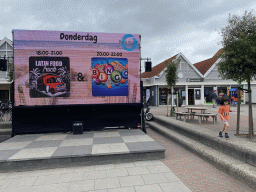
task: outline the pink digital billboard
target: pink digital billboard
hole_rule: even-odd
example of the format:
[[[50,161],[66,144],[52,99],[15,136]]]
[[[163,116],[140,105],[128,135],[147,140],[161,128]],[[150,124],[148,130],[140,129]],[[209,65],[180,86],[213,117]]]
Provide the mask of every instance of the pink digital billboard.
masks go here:
[[[15,82],[14,93],[14,106],[64,105],[83,104],[133,103],[140,103],[140,36],[136,34],[104,33],[57,31],[20,30],[13,30],[14,54],[14,78]]]

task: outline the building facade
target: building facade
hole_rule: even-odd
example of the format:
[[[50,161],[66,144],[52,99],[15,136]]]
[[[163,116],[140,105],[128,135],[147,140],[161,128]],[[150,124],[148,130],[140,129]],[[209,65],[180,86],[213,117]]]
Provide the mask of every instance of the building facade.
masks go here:
[[[10,79],[8,73],[9,69],[9,65],[12,61],[13,63],[13,48],[12,41],[5,37],[5,38],[0,41],[0,82],[0,101],[4,102],[6,99],[11,100],[11,84]]]
[[[165,72],[165,61],[152,68],[152,72],[146,72],[142,73],[141,77],[143,82],[144,96],[146,97],[146,93],[148,93],[148,101],[150,105],[155,106],[163,105],[167,105],[167,99],[169,99],[169,103],[171,106],[171,102],[175,105],[174,99],[176,99],[177,92],[180,99],[181,97],[183,101],[182,105],[203,105],[211,101],[211,95],[214,90],[219,97],[229,95],[229,90],[232,88],[236,88],[241,87],[247,90],[247,82],[244,82],[240,85],[236,82],[232,80],[223,80],[219,75],[217,64],[221,62],[221,58],[216,57],[221,53],[220,49],[212,58],[199,62],[195,64],[191,64],[189,60],[181,53],[174,56],[167,60],[179,59],[181,60],[177,70],[178,74],[178,81],[171,91],[167,84],[165,77],[166,73]],[[254,79],[251,83],[252,95],[252,102],[256,104],[256,82]],[[243,103],[247,103],[249,99],[247,93],[241,92],[241,98]],[[167,93],[172,93],[176,93],[174,94],[171,101],[171,97],[167,98]]]

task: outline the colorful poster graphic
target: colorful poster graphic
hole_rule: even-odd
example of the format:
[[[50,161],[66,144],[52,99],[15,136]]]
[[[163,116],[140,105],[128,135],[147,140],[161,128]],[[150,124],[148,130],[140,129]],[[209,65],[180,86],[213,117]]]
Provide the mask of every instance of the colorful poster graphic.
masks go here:
[[[128,60],[125,58],[92,58],[91,66],[92,68],[92,94],[94,97],[97,96],[128,96]]]
[[[70,97],[70,65],[68,57],[29,57],[29,78],[30,96],[31,98],[50,97]]]

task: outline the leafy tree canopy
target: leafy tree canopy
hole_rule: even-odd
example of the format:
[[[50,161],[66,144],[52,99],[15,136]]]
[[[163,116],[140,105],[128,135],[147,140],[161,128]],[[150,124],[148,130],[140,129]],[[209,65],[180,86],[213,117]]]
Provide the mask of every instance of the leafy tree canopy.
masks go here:
[[[9,64],[9,69],[8,74],[9,78],[9,82],[13,81],[14,70],[13,61],[10,61]]]
[[[178,80],[177,69],[179,64],[181,60],[179,59],[175,60],[176,58],[172,59],[174,60],[168,60],[165,62],[166,68],[165,73],[166,71],[166,80],[169,87],[171,87],[175,85]]]
[[[224,58],[224,60],[218,64],[218,69],[220,76],[224,79],[231,79],[240,83],[243,81],[251,81],[254,76],[255,79],[256,69],[256,18],[252,14],[252,12],[247,13],[247,10],[244,15],[241,17],[234,15],[229,14],[229,18],[228,21],[229,25],[221,29],[221,34],[223,38],[222,45],[223,45],[222,54],[219,55],[220,58]]]

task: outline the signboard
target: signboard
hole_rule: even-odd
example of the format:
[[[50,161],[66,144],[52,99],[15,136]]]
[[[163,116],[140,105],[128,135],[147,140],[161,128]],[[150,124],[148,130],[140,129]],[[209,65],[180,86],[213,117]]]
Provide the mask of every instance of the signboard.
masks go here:
[[[150,97],[150,89],[146,89],[146,103]]]
[[[188,82],[203,82],[203,78],[191,78],[189,79],[185,80]]]
[[[140,103],[140,45],[139,47],[140,38],[138,34],[96,33],[83,32],[51,31],[23,30],[13,30],[14,54],[14,78],[15,82],[14,93],[14,105],[18,106],[22,105],[27,106],[56,105],[85,104],[131,103]]]

